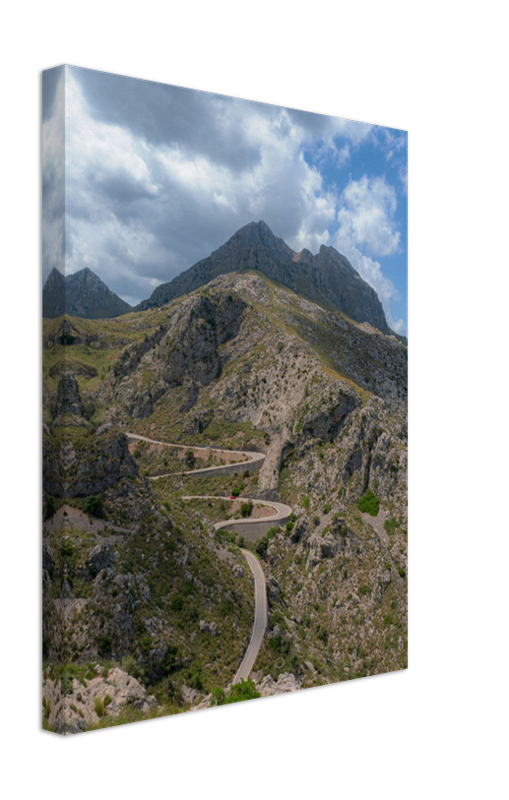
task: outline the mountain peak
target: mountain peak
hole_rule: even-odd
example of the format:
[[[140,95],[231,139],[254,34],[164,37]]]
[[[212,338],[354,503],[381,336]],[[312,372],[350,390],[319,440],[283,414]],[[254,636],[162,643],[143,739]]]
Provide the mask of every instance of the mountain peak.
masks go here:
[[[275,255],[278,259],[286,261],[293,259],[293,251],[289,248],[281,237],[276,237],[268,225],[262,220],[255,222],[251,222],[240,229],[215,253],[224,252],[225,247],[228,251],[247,246],[251,249],[256,248],[263,248]]]
[[[111,291],[101,278],[87,266],[75,273],[65,276],[54,267],[49,275],[43,288],[43,318],[56,318],[64,314],[87,319],[110,318],[127,313],[131,310],[131,306]]]
[[[171,281],[156,288],[149,299],[142,302],[135,309],[140,311],[160,306],[178,297],[185,295],[206,284],[219,275],[247,270],[257,270],[288,287],[315,303],[328,306],[333,305],[359,323],[367,322],[385,334],[390,332],[383,309],[375,290],[362,279],[346,258],[333,248],[322,245],[318,254],[313,256],[308,249],[296,254],[280,237],[276,237],[265,221],[251,222],[240,229],[224,244],[210,255],[179,275]]]

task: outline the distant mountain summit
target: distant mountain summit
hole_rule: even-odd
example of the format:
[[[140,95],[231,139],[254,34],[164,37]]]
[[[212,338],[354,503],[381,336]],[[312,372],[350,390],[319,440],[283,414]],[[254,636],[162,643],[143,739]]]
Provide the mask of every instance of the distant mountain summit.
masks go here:
[[[321,246],[317,256],[305,249],[296,254],[280,237],[276,237],[264,221],[250,223],[238,231],[223,245],[209,256],[168,282],[157,287],[150,297],[137,306],[136,311],[158,307],[178,297],[188,294],[222,274],[250,269],[258,270],[268,277],[278,281],[303,296],[321,305],[333,305],[357,322],[366,322],[386,334],[393,333],[388,326],[382,306],[374,289],[362,279],[347,259],[332,247]]]
[[[91,269],[85,268],[73,274],[64,277],[55,267],[48,277],[43,290],[43,318],[57,318],[65,313],[75,317],[88,319],[111,318],[125,314],[132,310],[131,306],[111,291],[103,281]]]

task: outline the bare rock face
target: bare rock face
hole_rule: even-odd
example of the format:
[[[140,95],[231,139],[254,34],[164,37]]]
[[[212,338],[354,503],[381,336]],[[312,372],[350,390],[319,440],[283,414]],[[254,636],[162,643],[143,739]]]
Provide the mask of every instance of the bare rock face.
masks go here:
[[[82,497],[103,492],[123,478],[139,476],[139,466],[129,452],[127,437],[112,426],[107,428],[103,425],[96,434],[92,432],[84,437],[77,443],[66,437],[57,443],[54,437],[43,435],[44,455],[43,484],[45,492],[57,497]]]
[[[218,635],[218,630],[216,622],[211,622],[209,623],[203,620],[200,620],[199,625],[200,630],[204,633],[210,633],[214,637]]]
[[[98,573],[104,569],[107,569],[113,567],[115,559],[112,545],[104,543],[105,544],[98,544],[91,550],[88,561],[88,568]]]
[[[186,396],[181,408],[181,413],[186,413],[195,405],[199,394],[199,387],[208,385],[220,374],[221,360],[218,347],[236,336],[240,328],[247,303],[234,293],[210,293],[206,296],[199,296],[186,300],[169,314],[169,322],[161,326],[142,342],[131,344],[122,351],[114,368],[119,397],[130,415],[137,419],[144,419],[152,413],[155,403],[172,387],[186,385]],[[148,358],[158,379],[140,392],[136,380],[141,361],[146,362]],[[201,428],[198,421],[196,429],[188,432],[195,432]]]
[[[308,249],[296,254],[280,237],[275,236],[265,222],[251,223],[235,233],[227,242],[205,259],[199,262],[169,282],[158,287],[148,300],[142,302],[135,310],[143,310],[160,306],[177,297],[190,293],[219,275],[250,269],[256,269],[296,291],[304,293],[314,301],[320,303],[327,300],[359,323],[366,322],[383,333],[390,333],[382,306],[375,291],[360,276],[347,259],[333,248],[322,245],[318,254],[313,256]]]
[[[55,682],[48,678],[43,680],[43,702],[46,709],[48,721],[57,734],[71,734],[83,731],[91,724],[97,724],[103,715],[117,717],[126,706],[132,706],[147,714],[158,705],[154,696],[147,696],[146,690],[134,677],[118,668],[109,671],[106,678],[99,675],[91,680],[82,683],[75,678]]]
[[[66,313],[72,316],[90,319],[111,318],[127,313],[131,310],[131,306],[111,291],[101,279],[87,267],[70,275],[64,276],[55,267],[48,277],[43,290],[43,318],[56,318]]]
[[[266,579],[267,592],[269,599],[273,600],[277,600],[281,594],[281,590],[280,586],[278,582],[274,577],[271,576]]]
[[[53,407],[53,428],[59,427],[66,424],[71,424],[77,427],[89,428],[87,420],[94,414],[95,407],[90,397],[83,398],[80,393],[79,386],[74,371],[68,370],[60,371],[58,389],[56,401]]]
[[[291,673],[283,673],[278,676],[278,680],[274,681],[273,677],[269,675],[265,677],[260,681],[256,683],[256,690],[260,693],[261,697],[267,697],[296,691],[301,689],[301,685],[295,676]],[[181,697],[183,702],[194,707],[190,710],[201,710],[210,707],[212,696],[211,694],[207,695],[198,703],[197,702],[203,693],[197,690],[191,689],[184,684],[181,689]],[[257,676],[252,676],[255,680]]]
[[[290,673],[284,673],[279,675],[277,682],[273,679],[271,675],[266,676],[256,687],[262,697],[276,695],[300,690],[301,686],[294,675]]]
[[[59,380],[56,412],[57,416],[64,413],[70,413],[79,416],[84,416],[84,409],[80,394],[77,380],[73,371],[63,372],[59,375]]]
[[[76,451],[76,457],[66,474],[68,486],[67,493],[70,496],[84,496],[100,493],[116,483],[122,478],[138,476],[139,471],[138,464],[129,452],[127,436],[115,429],[99,436],[91,436],[90,448],[82,451]]]

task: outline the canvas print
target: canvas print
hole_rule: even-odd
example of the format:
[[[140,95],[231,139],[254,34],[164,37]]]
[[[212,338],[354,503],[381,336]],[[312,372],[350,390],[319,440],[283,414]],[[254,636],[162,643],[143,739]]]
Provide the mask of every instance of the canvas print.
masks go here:
[[[406,669],[407,663],[407,139],[406,131],[62,65],[43,73],[43,291],[42,726],[58,734],[73,734]]]

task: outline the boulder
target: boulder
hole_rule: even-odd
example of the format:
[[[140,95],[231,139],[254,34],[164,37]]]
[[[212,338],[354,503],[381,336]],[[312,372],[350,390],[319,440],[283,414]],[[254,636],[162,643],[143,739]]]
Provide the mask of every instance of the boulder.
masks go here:
[[[300,689],[301,687],[294,675],[290,673],[284,673],[279,675],[277,682],[275,682],[271,675],[266,676],[257,686],[257,689],[263,697],[292,692]]]
[[[199,620],[199,629],[204,633],[210,633],[213,637],[217,636],[218,632],[217,626],[216,622],[207,622],[203,620]]]
[[[115,558],[112,544],[99,544],[91,549],[87,564],[89,569],[98,573],[105,569],[113,567],[115,560]]]
[[[271,576],[267,578],[266,584],[268,596],[270,600],[277,600],[281,594],[281,590],[280,586],[278,582],[274,577]]]
[[[43,560],[43,569],[50,573],[53,571],[55,564],[53,551],[51,547],[47,544],[43,544],[42,554]]]
[[[193,705],[203,693],[198,690],[189,687],[184,683],[181,688],[181,698],[183,703],[189,705]]]

